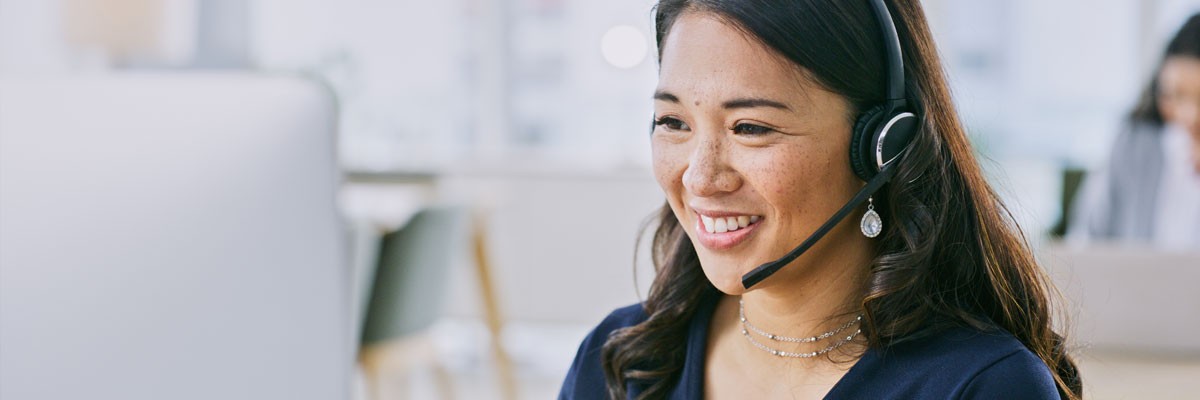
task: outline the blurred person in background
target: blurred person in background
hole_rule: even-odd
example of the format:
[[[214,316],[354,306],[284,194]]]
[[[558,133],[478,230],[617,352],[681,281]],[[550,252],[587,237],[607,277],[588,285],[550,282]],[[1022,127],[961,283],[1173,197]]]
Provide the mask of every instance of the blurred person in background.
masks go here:
[[[1111,241],[1145,243],[1168,249],[1200,249],[1200,13],[1190,17],[1169,43],[1162,61],[1116,140],[1106,165],[1089,175],[1079,193],[1068,236],[1073,242]]]
[[[782,398],[1079,398],[1082,385],[1074,363],[1064,350],[1065,338],[1052,330],[1048,280],[995,192],[987,185],[955,110],[920,2],[913,0],[810,0],[772,1],[660,0],[655,13],[660,65],[652,140],[654,173],[668,200],[660,214],[652,248],[657,273],[646,302],[615,310],[584,339],[559,394],[562,399],[639,398],[701,399]]]

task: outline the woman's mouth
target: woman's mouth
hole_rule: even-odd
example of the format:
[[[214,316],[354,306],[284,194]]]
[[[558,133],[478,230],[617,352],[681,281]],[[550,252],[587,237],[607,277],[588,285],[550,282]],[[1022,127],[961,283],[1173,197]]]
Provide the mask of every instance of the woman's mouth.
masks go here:
[[[762,220],[762,216],[754,215],[743,215],[723,214],[716,216],[697,213],[697,221],[696,232],[698,241],[705,247],[716,250],[729,249],[745,241],[759,224]]]
[[[748,227],[751,224],[757,223],[760,217],[755,215],[751,216],[747,215],[723,217],[711,217],[699,214],[703,228],[709,233],[725,233]]]

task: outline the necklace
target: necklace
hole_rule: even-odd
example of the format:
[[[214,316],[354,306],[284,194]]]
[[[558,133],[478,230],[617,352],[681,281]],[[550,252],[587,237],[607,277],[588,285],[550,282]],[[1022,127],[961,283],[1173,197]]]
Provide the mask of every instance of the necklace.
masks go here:
[[[739,298],[739,318],[742,325],[742,333],[752,345],[775,356],[801,358],[812,358],[827,353],[848,343],[861,333],[861,328],[857,329],[846,337],[818,351],[801,353],[789,352],[773,348],[762,343],[752,336],[751,332],[765,337],[773,341],[797,343],[814,343],[836,335],[861,321],[862,315],[860,314],[845,324],[833,330],[814,336],[802,338],[795,338],[768,333],[750,323],[744,314],[744,301]]]

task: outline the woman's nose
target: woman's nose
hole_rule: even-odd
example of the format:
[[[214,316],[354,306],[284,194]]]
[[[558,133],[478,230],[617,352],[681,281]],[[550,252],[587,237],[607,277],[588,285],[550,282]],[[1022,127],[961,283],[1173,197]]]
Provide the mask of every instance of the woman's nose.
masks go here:
[[[1163,109],[1164,113],[1168,120],[1194,133],[1200,130],[1200,98],[1192,97],[1187,97],[1166,103],[1166,107]]]
[[[718,138],[701,140],[694,149],[690,157],[688,166],[683,175],[683,182],[686,189],[693,195],[703,197],[710,197],[735,191],[740,185],[740,179],[729,163],[726,145]]]

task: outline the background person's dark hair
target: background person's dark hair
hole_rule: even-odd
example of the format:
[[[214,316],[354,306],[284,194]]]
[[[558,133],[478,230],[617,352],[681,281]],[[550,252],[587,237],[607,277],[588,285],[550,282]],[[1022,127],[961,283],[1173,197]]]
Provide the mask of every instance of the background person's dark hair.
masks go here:
[[[1182,56],[1200,59],[1200,13],[1191,16],[1179,30],[1169,43],[1157,67],[1154,71],[1147,86],[1142,93],[1130,116],[1131,122],[1160,126],[1164,124],[1163,116],[1158,106],[1159,88],[1158,76],[1167,58]]]
[[[864,297],[863,333],[870,347],[882,347],[931,334],[953,325],[987,330],[997,326],[1011,333],[1049,366],[1064,398],[1079,398],[1082,389],[1075,365],[1064,349],[1065,338],[1053,331],[1050,298],[1053,289],[1009,212],[986,182],[959,121],[919,1],[889,0],[903,51],[909,104],[922,119],[917,135],[895,178],[875,198],[889,224],[878,240],[878,249]],[[674,21],[685,11],[708,12],[741,29],[804,69],[816,84],[848,98],[858,112],[884,100],[885,61],[880,30],[867,0],[757,0],[735,1],[705,0],[661,0],[655,8],[659,53]],[[657,273],[643,308],[650,317],[643,323],[613,332],[602,349],[602,361],[611,397],[625,399],[627,382],[645,387],[642,398],[664,398],[685,363],[685,340],[689,322],[703,296],[717,292],[702,272],[694,248],[668,205],[662,206],[651,250]]]

